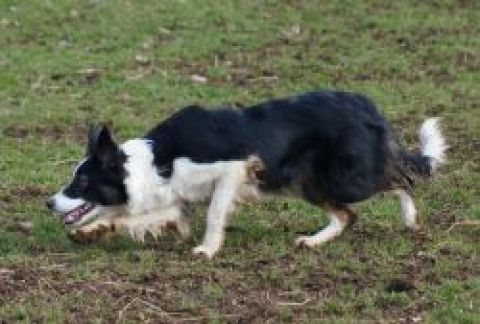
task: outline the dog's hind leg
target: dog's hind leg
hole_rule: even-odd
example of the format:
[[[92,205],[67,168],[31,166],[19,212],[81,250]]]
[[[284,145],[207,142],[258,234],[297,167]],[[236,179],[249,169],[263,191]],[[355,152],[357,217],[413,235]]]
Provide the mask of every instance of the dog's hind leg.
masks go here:
[[[406,227],[415,231],[421,229],[417,222],[417,211],[415,207],[414,203],[410,195],[404,190],[399,189],[394,192],[399,196],[400,207],[401,211],[401,221]]]
[[[321,230],[315,234],[310,236],[299,236],[295,241],[296,246],[302,246],[313,247],[327,242],[333,239],[341,234],[344,230],[344,229],[353,224],[356,219],[356,214],[345,206],[340,207],[330,208],[329,207],[330,221],[329,225]]]

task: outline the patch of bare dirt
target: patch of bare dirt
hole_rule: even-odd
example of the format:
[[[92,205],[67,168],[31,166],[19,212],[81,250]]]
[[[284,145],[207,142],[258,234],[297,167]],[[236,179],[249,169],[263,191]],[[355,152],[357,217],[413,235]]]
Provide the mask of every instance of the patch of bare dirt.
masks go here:
[[[441,9],[445,10],[449,12],[455,12],[456,10],[463,9],[478,9],[479,6],[478,1],[474,0],[462,0],[454,1],[450,3],[444,1],[438,0],[429,0],[422,2],[426,5],[430,6],[433,10],[437,10]]]
[[[32,299],[61,303],[66,319],[73,319],[99,317],[108,322],[113,322],[121,320],[165,322],[186,321],[206,322],[210,317],[213,310],[223,322],[248,323],[259,319],[281,321],[294,320],[296,311],[316,317],[335,316],[337,310],[327,310],[319,305],[341,294],[341,288],[346,285],[354,288],[356,294],[379,288],[390,294],[407,294],[412,302],[408,304],[396,304],[394,300],[374,298],[384,317],[397,320],[402,318],[408,321],[416,318],[433,307],[430,300],[423,299],[425,285],[437,285],[447,278],[465,280],[478,274],[474,257],[443,249],[435,254],[429,254],[420,245],[403,257],[394,260],[396,272],[388,281],[385,271],[371,260],[367,251],[358,250],[354,253],[368,265],[368,270],[345,269],[339,272],[328,270],[328,259],[320,260],[313,268],[305,267],[297,253],[291,253],[277,257],[264,257],[246,262],[219,260],[211,270],[199,270],[193,261],[174,260],[176,256],[168,254],[169,266],[156,268],[141,275],[137,275],[113,264],[91,269],[95,277],[79,279],[75,274],[71,275],[72,260],[49,255],[49,264],[26,268],[0,266],[0,296],[7,296],[0,303],[12,305],[19,300]],[[461,261],[461,266],[440,272],[432,271],[445,258],[454,258]],[[138,265],[143,257],[133,251],[126,262]],[[353,303],[353,307],[358,307],[359,316],[364,316],[362,300]],[[277,278],[271,277],[265,278],[265,274],[271,272],[279,274]],[[294,310],[291,314],[282,314],[281,308]],[[322,252],[318,252],[318,258],[325,258]]]
[[[31,136],[44,138],[55,141],[67,139],[79,142],[84,141],[85,137],[88,132],[87,126],[82,124],[73,123],[67,126],[62,126],[55,124],[48,124],[28,126],[23,124],[18,123],[16,124],[12,124],[6,127],[3,131],[4,135],[11,138],[24,139]]]
[[[6,197],[17,199],[23,199],[21,200],[29,199],[42,198],[47,196],[50,192],[45,186],[37,185],[25,185],[21,186],[15,186],[7,188],[7,193]]]

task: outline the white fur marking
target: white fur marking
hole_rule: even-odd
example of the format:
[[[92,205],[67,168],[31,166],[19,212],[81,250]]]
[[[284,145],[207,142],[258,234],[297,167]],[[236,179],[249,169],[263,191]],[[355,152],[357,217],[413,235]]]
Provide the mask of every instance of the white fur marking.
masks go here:
[[[61,213],[65,213],[77,208],[86,203],[87,202],[82,199],[78,198],[70,198],[66,196],[63,192],[63,188],[61,191],[56,194],[52,197],[54,204],[55,211]]]
[[[115,223],[122,228],[122,230],[130,234],[131,237],[137,241],[144,242],[146,234],[150,233],[155,239],[161,235],[168,223],[175,223],[182,235],[187,236],[189,233],[189,227],[182,215],[181,208],[177,208],[177,206],[171,206],[173,207],[160,210],[152,210],[151,212],[140,215],[129,215],[116,219]]]
[[[171,180],[172,190],[178,195],[184,199],[191,201],[201,201],[206,200],[211,197],[210,203],[207,214],[207,229],[202,244],[193,249],[195,254],[202,254],[210,258],[216,253],[221,246],[224,240],[224,230],[227,220],[227,215],[234,210],[234,204],[240,187],[245,184],[246,178],[246,172],[245,161],[224,161],[213,163],[195,163],[186,158],[181,158],[174,161],[173,174]],[[246,194],[252,191],[245,191]]]
[[[121,149],[127,156],[127,160],[124,166],[127,173],[124,183],[129,197],[128,206],[132,215],[139,215],[157,208],[162,204],[170,204],[170,195],[169,190],[161,190],[164,189],[169,189],[166,179],[162,178],[158,173],[154,163],[154,156],[151,150],[151,146],[147,140],[141,139],[134,139],[128,141],[121,145]]]
[[[190,233],[190,228],[187,220],[184,216],[180,206],[173,205],[169,208],[164,208],[140,215],[129,215],[125,207],[99,207],[100,218],[89,224],[77,229],[73,230],[71,234],[75,235],[78,231],[85,232],[90,232],[96,230],[101,226],[108,227],[115,224],[115,232],[121,231],[127,233],[135,240],[143,242],[147,233],[150,233],[155,240],[162,234],[165,227],[170,223],[175,224],[179,232],[183,237],[187,237]]]
[[[295,244],[300,246],[303,245],[310,247],[325,243],[331,240],[342,233],[345,228],[347,224],[343,223],[337,218],[335,214],[330,215],[330,222],[327,227],[326,227],[317,233],[313,235],[309,236],[300,236],[295,240]]]
[[[52,198],[54,203],[54,211],[60,214],[64,214],[74,210],[87,202],[85,200],[78,198],[70,198],[65,196],[62,189],[59,193],[55,194]],[[98,214],[99,208],[98,206],[94,206],[94,208],[86,214],[82,216],[81,220],[71,225],[75,226],[79,226],[86,223],[91,219]]]
[[[441,165],[445,162],[446,157],[445,152],[448,147],[444,138],[440,130],[439,123],[437,118],[429,118],[422,124],[419,130],[419,138],[421,143],[421,147],[422,155],[426,156],[431,158],[431,165],[433,172]]]
[[[396,190],[395,192],[399,197],[401,212],[401,218],[404,225],[409,228],[414,229],[418,228],[417,221],[416,222],[417,211],[414,204],[413,200],[407,192],[403,190]]]
[[[236,192],[241,183],[240,179],[236,173],[237,171],[235,167],[232,167],[232,170],[225,170],[230,174],[219,180],[215,189],[207,214],[207,226],[205,235],[202,244],[194,249],[194,254],[203,254],[210,258],[217,252],[223,243],[224,239],[224,229],[226,225],[228,213],[233,211]]]

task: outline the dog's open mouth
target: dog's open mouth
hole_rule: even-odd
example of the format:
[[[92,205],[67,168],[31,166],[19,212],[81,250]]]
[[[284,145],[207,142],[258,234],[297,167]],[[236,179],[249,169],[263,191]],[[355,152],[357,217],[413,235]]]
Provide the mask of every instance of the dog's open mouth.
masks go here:
[[[83,216],[87,214],[93,210],[94,209],[94,205],[86,203],[68,212],[61,215],[61,219],[63,224],[68,225],[72,225],[82,220]]]

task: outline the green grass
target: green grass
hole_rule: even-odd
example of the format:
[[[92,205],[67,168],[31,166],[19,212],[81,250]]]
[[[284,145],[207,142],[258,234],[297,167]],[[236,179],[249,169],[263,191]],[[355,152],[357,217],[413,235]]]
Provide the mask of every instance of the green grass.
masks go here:
[[[477,323],[480,319],[479,226],[458,226],[448,230],[454,222],[464,219],[480,219],[480,36],[480,9],[479,2],[446,0],[385,2],[380,0],[316,1],[130,1],[126,0],[80,1],[0,1],[0,319],[9,322],[173,322],[178,321],[221,322],[280,322],[329,323],[378,322]],[[299,232],[314,230],[327,221],[322,212],[297,200],[266,201],[241,207],[232,219],[226,245],[212,262],[192,256],[191,249],[200,239],[204,228],[203,208],[196,211],[194,237],[185,243],[173,234],[141,246],[124,237],[84,247],[69,242],[57,218],[46,211],[42,202],[68,178],[72,163],[83,154],[87,125],[91,122],[110,122],[119,140],[137,136],[185,104],[198,103],[204,105],[245,104],[317,88],[336,88],[363,92],[376,101],[406,144],[417,146],[415,130],[426,116],[440,116],[450,145],[449,162],[431,183],[416,188],[415,196],[427,234],[422,240],[401,229],[397,202],[391,197],[377,197],[356,207],[361,220],[338,240],[313,250],[298,250],[291,244]],[[19,230],[19,222],[30,221],[34,227],[26,234]],[[191,75],[207,76],[206,84],[192,82]],[[81,73],[86,69],[97,69],[98,75],[91,77]]]

